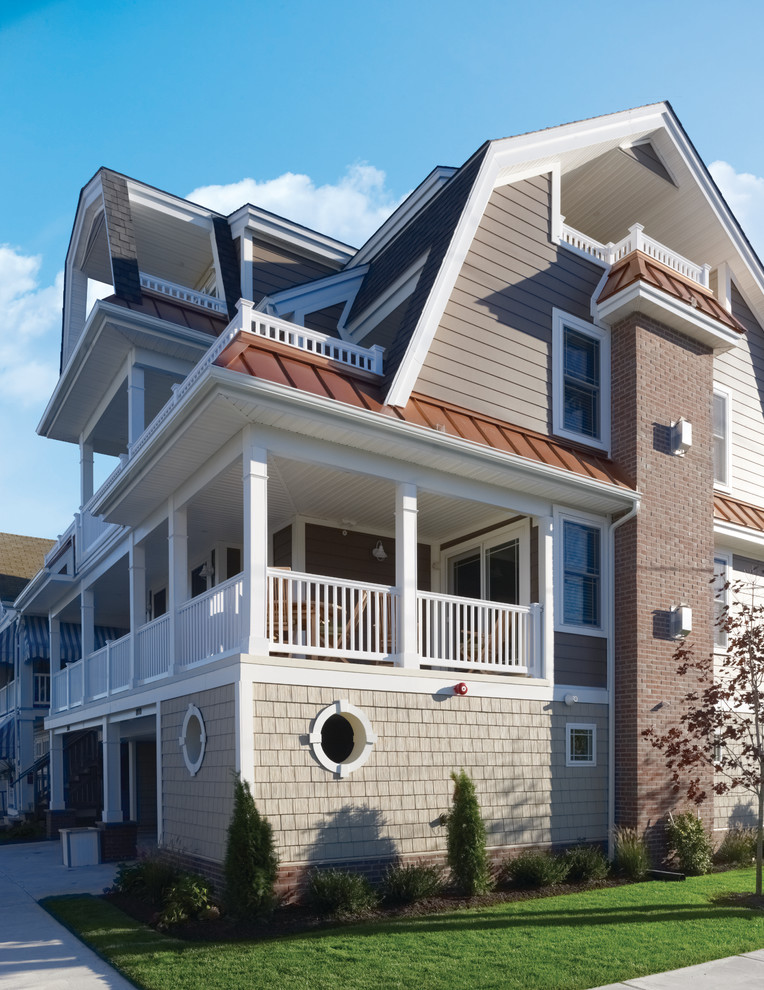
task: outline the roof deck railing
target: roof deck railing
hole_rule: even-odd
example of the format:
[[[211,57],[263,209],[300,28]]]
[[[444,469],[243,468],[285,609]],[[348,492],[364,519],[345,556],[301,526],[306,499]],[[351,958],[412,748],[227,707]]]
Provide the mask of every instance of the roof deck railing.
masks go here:
[[[708,289],[711,265],[698,265],[645,234],[643,225],[635,224],[630,227],[627,236],[615,243],[611,242],[604,244],[561,222],[561,239],[564,244],[607,265],[612,265],[633,251],[638,250],[686,278]]]

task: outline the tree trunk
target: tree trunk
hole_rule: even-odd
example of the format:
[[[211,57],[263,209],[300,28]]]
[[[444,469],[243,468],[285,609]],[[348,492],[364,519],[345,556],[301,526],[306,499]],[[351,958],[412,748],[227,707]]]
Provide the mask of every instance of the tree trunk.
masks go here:
[[[758,810],[757,831],[756,854],[756,896],[762,896],[762,867],[764,836],[764,779],[762,775],[764,772],[764,761],[760,761],[760,767],[758,791]]]

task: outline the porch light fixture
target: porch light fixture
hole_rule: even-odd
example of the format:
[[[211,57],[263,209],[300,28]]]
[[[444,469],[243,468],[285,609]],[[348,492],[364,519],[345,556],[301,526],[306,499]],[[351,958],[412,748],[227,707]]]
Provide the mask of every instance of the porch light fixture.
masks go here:
[[[384,548],[381,540],[378,540],[375,547],[371,551],[372,555],[377,561],[382,562],[387,559],[387,554]]]

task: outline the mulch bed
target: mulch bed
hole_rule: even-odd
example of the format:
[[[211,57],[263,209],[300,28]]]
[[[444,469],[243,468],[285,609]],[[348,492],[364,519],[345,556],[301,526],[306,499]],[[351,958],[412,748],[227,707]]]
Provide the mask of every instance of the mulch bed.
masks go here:
[[[294,905],[277,908],[268,919],[236,920],[225,915],[200,921],[191,921],[173,926],[166,933],[183,940],[220,942],[244,940],[260,940],[310,932],[344,923],[352,924],[362,921],[383,921],[451,912],[467,908],[477,908],[623,885],[629,882],[620,878],[582,883],[567,883],[539,889],[516,889],[497,891],[486,895],[470,897],[446,893],[434,898],[428,898],[411,905],[378,908],[349,918],[318,916],[311,907]],[[116,892],[110,892],[104,895],[107,900],[138,921],[156,927],[156,909],[144,902]]]

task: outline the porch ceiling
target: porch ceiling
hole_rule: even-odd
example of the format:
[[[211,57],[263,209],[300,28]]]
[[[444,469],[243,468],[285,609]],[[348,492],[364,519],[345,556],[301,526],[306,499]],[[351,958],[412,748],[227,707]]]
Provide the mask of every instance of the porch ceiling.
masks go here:
[[[297,514],[330,526],[393,536],[395,528],[395,486],[393,482],[278,456],[270,455],[268,465],[269,529],[277,531],[290,523]],[[190,561],[206,553],[211,543],[222,542],[241,545],[243,529],[242,463],[238,458],[190,501],[188,522]],[[420,491],[418,498],[418,537],[420,542],[439,543],[507,519],[512,513],[506,509],[487,504]]]

